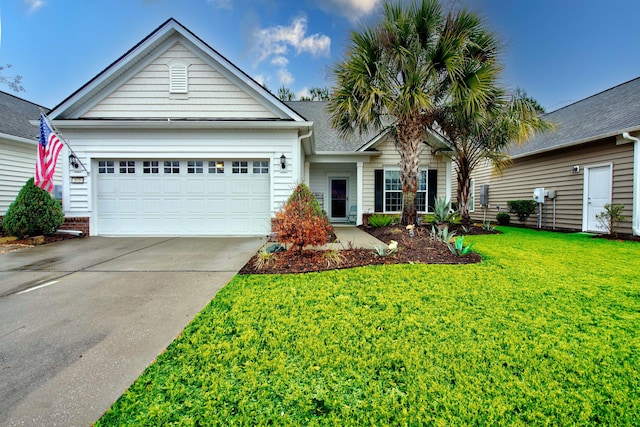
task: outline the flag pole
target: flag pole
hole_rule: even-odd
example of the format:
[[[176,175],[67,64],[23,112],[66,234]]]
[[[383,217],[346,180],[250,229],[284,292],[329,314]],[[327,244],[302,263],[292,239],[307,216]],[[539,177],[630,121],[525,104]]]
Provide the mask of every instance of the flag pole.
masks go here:
[[[53,124],[47,115],[41,107],[41,113],[47,121],[49,125],[56,133],[59,137],[64,143],[71,153],[73,157],[80,165],[89,176],[90,173],[82,162],[78,157],[61,133]]]

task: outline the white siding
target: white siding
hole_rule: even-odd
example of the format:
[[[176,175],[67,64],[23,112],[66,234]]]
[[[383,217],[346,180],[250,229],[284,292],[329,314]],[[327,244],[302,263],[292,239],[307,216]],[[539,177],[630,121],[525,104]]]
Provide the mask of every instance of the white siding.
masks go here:
[[[0,215],[4,215],[9,206],[14,200],[20,190],[29,179],[34,176],[37,153],[37,144],[25,143],[0,139]],[[56,166],[56,173],[54,176],[54,184],[61,184],[61,165],[62,161],[65,157],[62,153]],[[34,134],[38,132],[34,126]]]
[[[84,118],[208,118],[218,119],[227,118],[239,119],[258,118],[277,118],[273,113],[220,72],[191,51],[183,43],[177,43],[123,84],[83,115]],[[188,65],[188,90],[186,94],[171,94],[169,86],[169,63],[177,59],[184,61]]]

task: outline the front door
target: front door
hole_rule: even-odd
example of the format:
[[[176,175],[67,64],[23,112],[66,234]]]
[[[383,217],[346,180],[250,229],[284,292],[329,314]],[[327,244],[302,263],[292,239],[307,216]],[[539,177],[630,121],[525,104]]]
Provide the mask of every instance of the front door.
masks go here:
[[[585,169],[585,183],[586,187],[585,196],[586,197],[585,204],[585,231],[606,232],[607,230],[596,220],[596,215],[604,211],[604,205],[611,203],[611,164],[605,166],[589,167]]]
[[[348,194],[347,196],[348,180],[345,178],[330,178],[331,201],[330,212],[330,216],[331,220],[346,220],[347,210]]]

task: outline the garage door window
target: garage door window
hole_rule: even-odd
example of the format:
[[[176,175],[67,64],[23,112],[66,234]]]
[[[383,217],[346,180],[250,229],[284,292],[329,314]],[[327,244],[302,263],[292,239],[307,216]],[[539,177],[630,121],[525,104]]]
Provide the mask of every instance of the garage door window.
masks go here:
[[[135,174],[135,161],[119,161],[119,173],[122,174]]]
[[[235,174],[248,174],[248,162],[246,161],[233,161],[232,164],[232,173]]]
[[[222,161],[209,161],[208,164],[208,170],[209,174],[224,174],[224,162]]]
[[[268,174],[269,172],[269,162],[267,161],[254,161],[253,164],[253,174]]]
[[[178,161],[164,161],[164,173],[167,174],[179,174],[180,172],[180,162]]]
[[[115,172],[115,161],[110,160],[108,161],[99,161],[98,164],[98,173],[101,174],[114,174]]]
[[[204,172],[204,162],[202,161],[188,161],[187,169],[187,173],[190,174],[203,174]]]
[[[159,162],[157,161],[144,161],[143,164],[143,173],[146,174],[158,174],[159,172]]]

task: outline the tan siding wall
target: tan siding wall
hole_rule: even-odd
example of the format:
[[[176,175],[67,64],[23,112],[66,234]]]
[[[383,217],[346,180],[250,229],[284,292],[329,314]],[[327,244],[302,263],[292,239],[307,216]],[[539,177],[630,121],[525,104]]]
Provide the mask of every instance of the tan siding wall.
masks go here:
[[[83,118],[261,118],[277,118],[274,114],[242,90],[235,84],[179,42],[163,54],[85,114]],[[182,59],[189,63],[188,74],[189,89],[187,100],[181,95],[169,93],[169,68],[167,64],[174,59]]]
[[[322,206],[326,213],[330,215],[331,194],[329,188],[329,180],[331,177],[348,179],[349,190],[347,208],[347,213],[351,205],[357,205],[357,174],[356,165],[352,163],[336,163],[332,164],[326,163],[313,163],[310,169],[310,179],[309,186],[313,193],[323,193],[323,201]]]
[[[371,163],[365,163],[363,171],[363,213],[374,212],[375,202],[375,169],[398,168],[399,155],[396,149],[393,140],[387,140],[375,148],[382,154],[371,158]],[[437,158],[433,156],[427,147],[421,155],[421,168],[432,169],[437,169],[438,173],[438,180],[437,197],[446,197],[446,168],[445,157],[440,154]]]
[[[612,203],[625,205],[624,215],[629,219],[621,225],[620,232],[631,233],[633,173],[633,144],[617,145],[612,138],[591,144],[515,160],[502,176],[492,176],[490,166],[479,168],[474,173],[476,189],[476,206],[479,206],[479,188],[481,184],[489,183],[489,208],[486,212],[487,219],[495,220],[498,205],[502,210],[507,210],[507,201],[517,199],[532,199],[533,188],[540,187],[556,190],[556,227],[562,229],[582,230],[584,167],[609,163],[613,164]],[[553,201],[548,199],[543,211],[548,228],[553,226]],[[483,209],[477,208],[472,217],[476,220],[483,220]],[[576,174],[571,172],[574,165],[580,166],[580,172]],[[530,218],[527,225],[535,225],[535,218]]]

